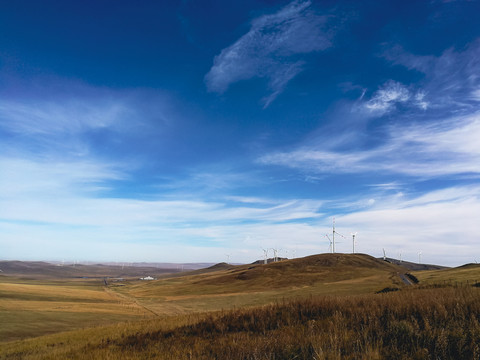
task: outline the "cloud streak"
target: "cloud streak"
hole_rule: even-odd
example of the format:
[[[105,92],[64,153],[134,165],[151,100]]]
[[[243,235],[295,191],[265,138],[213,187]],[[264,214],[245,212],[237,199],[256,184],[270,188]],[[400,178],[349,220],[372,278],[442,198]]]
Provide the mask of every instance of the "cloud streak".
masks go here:
[[[264,164],[285,166],[315,173],[338,173],[385,172],[416,177],[429,177],[466,174],[480,175],[480,150],[477,140],[480,136],[480,114],[465,117],[449,119],[435,123],[389,126],[382,145],[367,150],[345,151],[323,150],[313,147],[301,147],[290,152],[278,152],[261,156],[258,161]]]
[[[439,259],[443,259],[441,263],[453,266],[473,262],[475,256],[470,249],[477,246],[478,240],[477,236],[478,226],[475,214],[480,214],[480,188],[476,186],[458,186],[429,192],[417,197],[409,197],[401,195],[388,198],[378,198],[374,206],[364,210],[337,217],[337,222],[347,228],[354,229],[359,232],[358,237],[360,251],[380,256],[382,247],[387,250],[387,256],[398,257],[401,252],[403,258],[412,261],[417,261],[418,250],[423,252],[422,261],[428,263],[440,263]]]
[[[302,55],[317,51],[325,50],[331,46],[331,33],[325,30],[328,17],[318,15],[312,10],[310,1],[294,1],[274,14],[264,15],[253,20],[249,32],[234,43],[220,52],[215,58],[213,66],[204,78],[208,90],[213,92],[222,93],[226,91],[232,83],[257,77],[267,79],[271,93],[262,100],[266,108],[285,88],[289,81],[302,71],[304,63]]]
[[[425,79],[420,83],[425,99],[435,107],[444,111],[447,108],[452,108],[456,111],[471,111],[478,106],[479,99],[476,94],[480,88],[480,38],[470,44],[461,51],[457,51],[452,48],[445,50],[440,56],[424,55],[420,56],[409,53],[400,46],[395,46],[384,52],[383,56],[393,64],[403,66],[408,69],[417,71],[425,74]]]
[[[290,200],[277,200],[257,198],[231,197],[210,201],[204,198],[192,198],[192,194],[173,193],[166,196],[151,194],[149,200],[121,197],[108,197],[104,191],[110,189],[111,181],[125,181],[126,172],[103,163],[82,163],[76,162],[62,164],[1,157],[0,166],[5,172],[0,181],[0,223],[2,256],[7,257],[20,251],[18,244],[27,250],[22,252],[24,258],[34,258],[38,256],[48,259],[45,248],[56,249],[55,254],[64,253],[67,257],[87,255],[81,251],[71,252],[76,248],[100,251],[99,260],[109,260],[109,247],[126,251],[136,243],[141,250],[136,249],[132,253],[124,252],[123,257],[132,259],[133,254],[138,254],[140,260],[150,259],[147,249],[163,251],[178,249],[179,258],[170,257],[171,261],[188,261],[184,254],[187,250],[195,261],[202,250],[192,253],[193,244],[216,248],[219,255],[205,253],[206,258],[221,260],[226,247],[242,247],[241,241],[250,233],[260,235],[265,243],[279,241],[268,237],[266,229],[278,233],[280,228],[292,230],[302,228],[308,229],[309,225],[302,225],[320,217],[321,201],[300,199]],[[31,180],[32,176],[36,179],[34,184]],[[284,233],[282,239],[289,237]]]
[[[96,260],[141,261],[155,260],[165,252],[178,254],[169,256],[169,261],[197,261],[202,257],[217,261],[223,260],[226,249],[231,253],[233,261],[251,261],[262,256],[260,247],[284,248],[282,255],[301,256],[328,251],[328,243],[323,236],[331,230],[331,219],[321,212],[333,200],[278,200],[240,197],[213,202],[202,200],[144,200],[120,198],[99,198],[84,192],[66,194],[62,197],[54,197],[55,188],[38,187],[37,192],[48,191],[45,201],[31,193],[1,199],[0,229],[3,234],[0,243],[5,257],[19,252],[18,246],[24,247],[24,258],[49,257],[47,249],[56,249],[55,255],[78,260],[87,255],[82,249],[98,253]],[[477,219],[473,215],[480,212],[480,188],[476,186],[458,186],[411,196],[401,194],[389,195],[369,194],[369,198],[356,198],[357,202],[365,205],[336,216],[338,231],[347,235],[353,231],[358,231],[358,251],[380,256],[382,248],[386,248],[389,256],[397,256],[400,251],[405,260],[415,260],[417,251],[423,251],[425,262],[455,265],[473,261],[471,251],[477,241]],[[348,239],[336,246],[340,252],[350,252],[351,244]],[[456,259],[449,259],[450,253],[457,253]],[[462,228],[462,236],[458,237],[458,227]],[[238,205],[229,204],[233,199]]]

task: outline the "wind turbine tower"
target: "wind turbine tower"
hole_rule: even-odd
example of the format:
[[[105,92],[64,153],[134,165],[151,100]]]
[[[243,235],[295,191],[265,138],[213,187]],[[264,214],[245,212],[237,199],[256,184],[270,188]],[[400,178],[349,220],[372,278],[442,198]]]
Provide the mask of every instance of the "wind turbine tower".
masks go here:
[[[335,229],[335,218],[333,218],[333,223],[332,240],[332,253],[335,253],[335,234],[337,234],[344,238],[345,238],[342,234],[338,233]]]
[[[421,250],[418,254],[419,261],[418,262],[420,265],[421,263],[421,257],[422,253]]]
[[[264,264],[267,264],[268,260],[268,249],[263,249],[262,247],[262,249],[264,253]]]
[[[352,237],[353,253],[354,255],[355,253],[355,238],[358,232],[354,232],[356,233],[351,233]]]
[[[274,248],[272,248],[272,249],[274,253],[274,262],[277,262],[278,260],[278,249]]]

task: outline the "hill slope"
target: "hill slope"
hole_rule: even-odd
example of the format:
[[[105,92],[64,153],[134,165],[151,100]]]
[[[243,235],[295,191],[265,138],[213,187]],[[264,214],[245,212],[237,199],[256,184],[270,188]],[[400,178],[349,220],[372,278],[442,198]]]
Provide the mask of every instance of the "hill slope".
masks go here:
[[[392,258],[387,257],[386,260],[387,261],[393,264],[395,264],[401,266],[410,271],[436,270],[446,269],[449,267],[439,265],[427,264],[422,264],[400,260]],[[383,260],[383,258],[378,258],[379,260]]]
[[[311,285],[318,282],[328,283],[374,275],[381,273],[401,272],[404,270],[397,266],[374,258],[370,256],[361,254],[321,254],[302,258],[272,263],[236,267],[225,272],[212,273],[209,277],[193,282],[200,285],[224,285],[234,289],[254,290]]]
[[[194,274],[179,275],[146,283],[134,282],[115,290],[127,296],[137,299],[141,304],[158,314],[164,314],[226,309],[236,307],[261,305],[274,302],[284,298],[295,298],[313,295],[335,294],[337,295],[373,293],[386,287],[396,287],[403,286],[398,274],[406,272],[404,268],[361,254],[322,254],[303,258],[266,264],[257,264],[234,266],[219,265],[220,270]]]
[[[462,266],[457,267],[438,270],[424,271],[414,272],[415,276],[420,280],[420,284],[445,284],[449,283],[468,284],[466,283],[472,284],[480,282],[480,264],[467,264]]]

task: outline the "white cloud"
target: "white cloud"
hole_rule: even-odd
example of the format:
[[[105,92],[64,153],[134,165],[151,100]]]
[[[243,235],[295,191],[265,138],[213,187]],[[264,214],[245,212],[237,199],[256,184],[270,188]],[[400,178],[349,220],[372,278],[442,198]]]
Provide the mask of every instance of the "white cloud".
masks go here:
[[[429,107],[429,102],[425,101],[426,94],[422,91],[420,91],[415,94],[415,103],[420,109],[425,110]]]
[[[211,91],[221,93],[225,92],[232,83],[257,77],[268,79],[272,93],[263,100],[266,107],[284,90],[287,83],[301,71],[303,62],[297,59],[303,54],[326,49],[331,46],[331,34],[324,29],[327,20],[327,16],[319,16],[310,9],[311,1],[294,1],[274,14],[262,16],[252,21],[250,31],[215,57],[214,64],[205,77],[207,88]]]
[[[277,200],[257,198],[234,197],[223,201],[209,201],[201,198],[193,199],[183,199],[180,193],[175,200],[162,199],[159,195],[148,200],[106,197],[103,191],[111,180],[125,180],[125,173],[106,163],[54,163],[2,157],[0,163],[4,175],[0,180],[0,222],[2,257],[22,254],[23,258],[60,258],[65,257],[92,258],[91,253],[98,251],[97,259],[112,259],[112,254],[136,248],[131,252],[125,252],[122,258],[150,259],[160,261],[179,261],[212,259],[215,255],[204,250],[196,250],[201,243],[206,249],[213,246],[222,257],[226,247],[242,248],[238,241],[246,232],[260,233],[264,242],[275,241],[268,237],[277,234],[282,242],[289,237],[287,232],[283,233],[279,229],[296,231],[301,228],[310,228],[302,222],[320,218],[321,201],[300,199],[294,200]],[[148,250],[155,249],[163,251],[154,256]],[[238,202],[232,206],[231,200]],[[172,249],[179,249],[173,254]]]
[[[446,175],[456,175],[468,173],[479,175],[480,171],[480,148],[477,143],[480,136],[480,115],[476,114],[466,117],[449,119],[430,124],[419,124],[408,126],[401,125],[389,127],[382,145],[366,150],[346,151],[320,150],[314,147],[301,147],[290,152],[280,152],[268,154],[259,158],[259,163],[291,167],[314,173],[341,173],[382,172],[402,174],[418,177],[430,177]]]
[[[223,200],[209,201],[201,198],[168,200],[158,196],[149,200],[104,197],[101,190],[112,180],[124,180],[126,175],[122,168],[103,163],[54,163],[1,157],[0,198],[0,246],[4,259],[21,256],[30,259],[77,259],[131,261],[224,261],[224,253],[232,253],[231,261],[249,262],[261,258],[261,247],[284,249],[280,256],[303,256],[328,251],[328,243],[323,235],[331,230],[331,219],[324,216],[325,208],[338,210],[336,217],[338,231],[346,235],[357,230],[357,250],[379,256],[382,247],[386,248],[389,255],[394,256],[401,251],[405,260],[415,260],[416,252],[422,249],[424,261],[456,265],[472,261],[472,252],[479,250],[476,234],[480,233],[477,216],[480,212],[480,187],[460,186],[430,192],[414,197],[404,195],[384,196],[385,189],[398,191],[401,187],[398,183],[380,184],[378,193],[369,193],[365,198],[311,200],[305,199],[283,200],[258,197],[228,196]],[[446,134],[428,141],[429,145],[439,144],[443,149],[453,145]],[[349,252],[351,242],[347,239],[336,245],[339,252]],[[463,151],[470,151],[476,138],[474,134],[464,145]],[[464,137],[471,130],[463,126],[454,137]],[[407,136],[405,131],[400,136]]]
[[[95,100],[91,101],[81,101],[71,98],[64,103],[42,100],[13,101],[4,99],[0,100],[0,126],[12,132],[27,135],[70,134],[75,134],[90,129],[109,127],[127,111],[123,104],[113,101],[95,104]]]
[[[232,254],[230,261],[250,262],[262,257],[261,248],[282,248],[282,256],[289,255],[304,256],[328,251],[328,243],[323,234],[331,232],[331,218],[316,213],[319,203],[298,200],[260,208],[253,207],[225,208],[223,203],[206,203],[202,201],[145,201],[117,199],[70,198],[63,203],[55,199],[32,212],[19,211],[25,220],[12,220],[4,219],[0,221],[2,255],[7,258],[10,253],[33,259],[57,258],[129,261],[224,261],[226,252]],[[477,216],[480,212],[480,188],[476,186],[459,186],[422,194],[416,197],[371,195],[357,199],[357,203],[364,203],[368,206],[356,208],[350,213],[336,215],[337,230],[345,236],[337,245],[337,252],[351,252],[350,232],[357,232],[357,251],[381,257],[382,248],[386,249],[388,256],[397,257],[400,252],[405,260],[416,261],[418,250],[423,252],[423,261],[448,265],[460,265],[474,260],[480,250],[477,235],[480,231]],[[306,211],[313,219],[292,221],[283,215],[291,212],[300,214]],[[52,226],[43,218],[54,209],[57,222]]]
[[[403,66],[409,69],[419,71],[425,74],[425,79],[420,82],[422,93],[428,93],[429,107],[434,107],[442,110],[446,109],[463,110],[470,111],[478,105],[471,102],[479,101],[475,94],[480,87],[480,39],[477,39],[460,52],[452,48],[445,50],[441,55],[437,57],[429,55],[425,56],[414,55],[409,53],[399,46],[395,46],[387,51],[383,54],[385,58],[394,64]],[[425,100],[422,98],[418,104],[422,109]]]
[[[286,201],[256,198],[232,197],[226,201],[182,200],[182,194],[170,195],[176,200],[162,199],[140,200],[134,199],[105,197],[103,189],[108,191],[110,180],[125,180],[127,176],[125,170],[107,163],[79,162],[65,163],[41,162],[24,159],[0,158],[0,165],[3,175],[0,179],[0,219],[11,221],[42,222],[46,223],[82,226],[116,225],[121,226],[171,226],[206,223],[239,222],[245,220],[263,222],[278,222],[319,217],[318,210],[321,206],[321,202],[312,200],[298,200]],[[238,202],[237,206],[228,206],[231,200]]]
[[[40,92],[32,94],[27,91],[23,94],[14,98],[5,95],[0,101],[0,129],[2,133],[4,154],[12,151],[16,157],[20,153],[29,153],[35,156],[62,158],[67,161],[71,158],[88,157],[100,141],[109,141],[113,146],[141,135],[163,135],[165,130],[172,128],[173,118],[177,124],[183,122],[173,109],[173,101],[166,95],[156,92],[140,90],[116,90],[104,89],[60,81],[55,82],[46,80]]]
[[[415,198],[395,197],[377,200],[372,208],[337,217],[337,223],[345,228],[349,228],[359,232],[357,236],[359,251],[381,256],[382,247],[387,250],[387,256],[396,257],[401,253],[404,260],[417,261],[418,250],[423,252],[422,261],[429,263],[437,263],[455,266],[474,261],[480,251],[477,235],[480,231],[480,227],[477,219],[480,212],[480,188],[471,186],[442,189],[425,194]]]
[[[396,103],[405,103],[410,99],[411,95],[409,91],[403,84],[390,80],[383,85],[380,89],[375,92],[371,99],[364,104],[365,108],[376,115],[380,116],[394,109]]]
[[[0,178],[0,199],[5,198],[22,200],[39,198],[43,200],[60,198],[75,193],[94,192],[105,188],[105,182],[113,180],[121,180],[127,177],[121,166],[115,166],[111,164],[85,160],[72,162],[53,162],[49,160],[31,160],[23,158],[0,157],[0,167],[2,170],[2,175]]]
[[[480,101],[480,89],[476,89],[472,91],[471,94],[472,99],[477,100],[475,101]]]
[[[269,86],[273,92],[269,95],[263,99],[264,109],[268,107],[276,98],[279,94],[283,92],[288,82],[292,79],[299,73],[302,71],[303,62],[299,62],[292,64],[285,64],[279,68],[270,81]]]
[[[389,49],[384,52],[383,55],[386,59],[394,64],[401,65],[407,67],[408,69],[415,70],[425,73],[431,68],[435,61],[435,56],[420,56],[411,54],[407,52],[400,46],[396,45]]]

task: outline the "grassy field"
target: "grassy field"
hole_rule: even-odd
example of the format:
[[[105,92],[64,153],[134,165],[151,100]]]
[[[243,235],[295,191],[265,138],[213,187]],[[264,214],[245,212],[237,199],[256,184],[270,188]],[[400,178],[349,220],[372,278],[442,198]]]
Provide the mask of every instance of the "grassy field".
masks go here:
[[[132,279],[120,282],[111,282],[106,288],[102,278],[84,279],[77,276],[68,278],[61,271],[61,267],[48,265],[41,271],[42,263],[26,264],[14,264],[16,268],[33,267],[35,276],[30,273],[11,276],[0,276],[0,341],[23,339],[51,333],[123,321],[129,321],[154,317],[259,306],[285,299],[295,299],[329,294],[344,295],[373,293],[385,287],[401,286],[401,282],[396,274],[401,268],[364,255],[326,254],[264,265],[221,266],[180,276],[176,274],[157,281],[142,281]],[[79,270],[65,267],[68,274]]]
[[[469,264],[460,267],[448,269],[413,272],[414,275],[419,279],[422,284],[453,285],[461,285],[474,284],[480,282],[480,264]]]
[[[241,309],[205,314],[195,314],[161,318],[129,324],[124,323],[115,325],[47,336],[20,342],[0,344],[0,359],[177,359],[341,359],[478,359],[480,355],[480,289],[475,287],[418,289],[413,287],[392,293],[348,296],[344,297],[321,296],[295,301],[286,301],[250,309]]]
[[[161,280],[143,281],[133,279],[105,284],[102,279],[54,278],[47,276],[34,279],[17,276],[0,276],[0,359],[214,359],[478,359],[480,355],[480,287],[473,286],[480,275],[480,266],[470,265],[452,269],[412,272],[420,281],[418,285],[408,286],[399,278],[407,269],[364,255],[323,254],[305,258],[268,264],[233,266],[224,265],[209,269],[181,274],[165,275]],[[382,294],[375,294],[385,288],[398,291]]]
[[[145,310],[134,302],[120,297],[112,291],[106,291],[101,280],[79,280],[75,279],[47,280],[26,280],[13,277],[0,276],[0,341],[6,341],[31,337],[68,330],[121,321],[140,319],[144,317]]]
[[[222,310],[263,305],[284,299],[292,299],[323,295],[334,295],[338,296],[373,293],[387,287],[399,287],[404,286],[396,273],[404,271],[399,267],[364,255],[322,254],[305,258],[268,264],[238,266],[213,272],[168,278],[150,282],[135,282],[123,287],[112,288],[119,293],[137,299],[139,303],[160,315]]]

